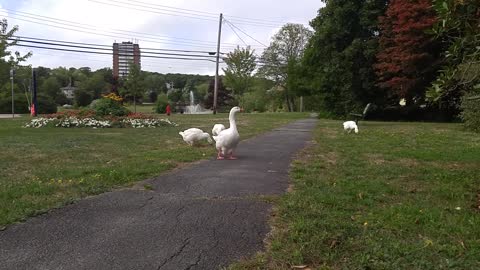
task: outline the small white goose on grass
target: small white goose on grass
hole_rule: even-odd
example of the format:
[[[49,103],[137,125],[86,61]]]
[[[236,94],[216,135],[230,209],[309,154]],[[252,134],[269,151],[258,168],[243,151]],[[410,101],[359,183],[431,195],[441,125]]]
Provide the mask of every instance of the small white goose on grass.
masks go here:
[[[197,141],[198,142],[205,139],[211,144],[213,142],[209,134],[200,129],[196,128],[191,128],[181,132],[179,132],[185,142],[191,146],[195,145]]]
[[[225,155],[229,155],[228,159],[236,159],[233,154],[240,140],[240,136],[237,129],[235,118],[235,114],[242,111],[242,109],[236,106],[231,109],[229,114],[229,118],[230,128],[221,130],[216,136],[213,136],[213,138],[216,142],[216,148],[218,152],[217,159],[225,159]],[[213,129],[212,132],[213,134]]]
[[[222,124],[215,124],[213,128],[212,129],[212,136],[217,136],[221,131],[226,129],[224,125]]]
[[[358,133],[358,127],[355,121],[347,121],[343,123],[344,130],[349,133],[351,133],[353,131],[356,133]]]

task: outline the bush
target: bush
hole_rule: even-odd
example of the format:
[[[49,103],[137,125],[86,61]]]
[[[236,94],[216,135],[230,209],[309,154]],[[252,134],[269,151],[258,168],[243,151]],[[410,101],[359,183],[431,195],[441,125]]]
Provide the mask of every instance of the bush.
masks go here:
[[[155,104],[154,111],[159,114],[164,114],[166,111],[166,107],[168,104],[168,98],[166,94],[163,93],[159,95],[158,96],[157,100]]]
[[[253,92],[249,92],[244,94],[240,97],[239,102],[240,104],[246,112],[250,112],[254,111],[261,112],[265,112],[267,103],[266,96],[265,92],[259,91],[255,91]]]
[[[116,116],[124,116],[129,115],[130,111],[119,103],[119,102],[109,98],[103,98],[96,101],[94,106],[93,108],[98,116],[105,116],[109,115]]]
[[[471,94],[465,96],[462,101],[461,106],[462,111],[460,116],[463,121],[466,128],[471,130],[473,131],[480,132],[480,99],[471,99],[475,96],[478,96],[478,94]]]
[[[80,89],[76,89],[74,93],[74,97],[75,105],[81,107],[87,106],[92,102],[93,98],[91,94],[84,90]]]
[[[155,91],[150,91],[148,94],[148,98],[150,102],[154,103],[156,102],[158,97],[158,93]]]
[[[43,94],[39,94],[38,96],[37,94],[37,103],[38,107],[37,110],[37,114],[45,114],[56,113],[57,111],[57,105],[54,101],[53,99],[48,96]]]
[[[55,99],[56,104],[61,105],[67,104],[72,105],[72,101],[68,99],[64,93],[61,93],[57,95]]]
[[[57,112],[57,106],[53,100],[49,97],[43,94],[38,94],[37,99],[37,114],[46,114],[53,113]],[[15,114],[30,114],[28,102],[25,96],[17,95],[14,98]],[[11,96],[4,96],[0,98],[0,113],[11,113]]]
[[[440,108],[436,106],[424,106],[412,105],[410,106],[396,106],[382,107],[372,106],[372,108],[367,114],[365,118],[368,120],[397,121],[420,121],[443,122],[449,122],[458,120],[455,113],[449,110],[444,108]]]
[[[25,97],[17,94],[14,98],[14,107],[15,113],[22,114],[26,114],[30,113],[28,103]],[[0,113],[5,114],[10,114],[11,112],[11,95],[9,96],[2,96],[0,99]]]

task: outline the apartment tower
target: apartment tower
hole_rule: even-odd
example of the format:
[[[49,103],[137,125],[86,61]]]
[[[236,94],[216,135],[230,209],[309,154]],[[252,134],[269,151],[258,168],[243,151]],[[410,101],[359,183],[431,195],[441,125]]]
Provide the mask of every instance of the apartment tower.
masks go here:
[[[113,43],[113,78],[122,78],[128,76],[130,63],[136,64],[140,66],[141,65],[140,56],[140,50],[139,45],[131,42],[124,42],[120,43]]]

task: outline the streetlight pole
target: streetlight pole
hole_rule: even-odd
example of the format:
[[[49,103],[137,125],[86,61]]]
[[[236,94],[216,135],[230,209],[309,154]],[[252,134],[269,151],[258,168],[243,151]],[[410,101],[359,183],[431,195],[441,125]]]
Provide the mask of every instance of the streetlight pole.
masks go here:
[[[14,117],[14,79],[15,71],[13,67],[12,67],[10,71],[11,87],[11,98],[12,116],[12,120]]]
[[[218,85],[218,76],[219,66],[220,50],[221,34],[221,30],[223,18],[223,14],[221,13],[220,13],[219,25],[218,38],[217,44],[216,61],[216,69],[214,87],[214,91],[213,110],[213,114],[216,114],[217,112],[217,105]]]

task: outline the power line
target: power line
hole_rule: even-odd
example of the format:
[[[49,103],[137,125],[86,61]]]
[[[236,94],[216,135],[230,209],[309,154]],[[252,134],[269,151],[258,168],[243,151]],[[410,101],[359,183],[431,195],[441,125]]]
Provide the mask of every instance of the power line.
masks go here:
[[[217,13],[201,11],[189,9],[174,7],[164,5],[149,3],[144,2],[136,0],[129,0],[129,2],[134,2],[143,4],[147,4],[153,6],[161,7],[169,9],[178,10],[188,11],[197,13],[201,13],[209,15],[218,16],[218,14]]]
[[[218,15],[218,13],[209,12],[182,8],[170,6],[151,3],[135,0],[129,0],[128,2],[122,1],[124,2],[120,1],[106,0],[112,2],[119,2],[132,5],[131,2],[135,3],[139,6],[148,7],[148,8],[155,7],[161,10],[169,11],[170,12],[183,13],[200,16],[206,16],[216,18]],[[237,21],[253,22],[271,24],[285,24],[290,22],[284,21],[275,20],[267,19],[262,19],[252,18],[237,16],[231,16],[227,14],[232,20]]]
[[[10,16],[6,16],[4,17],[30,22],[36,24],[49,26],[62,29],[78,32],[96,35],[106,37],[110,37],[120,39],[131,39],[131,37],[127,37],[118,35],[114,35],[99,33],[82,30],[69,28],[67,27],[60,26],[43,23],[20,18],[18,18]],[[174,44],[183,46],[198,47],[205,48],[211,46],[201,45],[190,45],[182,44],[178,42],[174,42],[160,41],[152,39],[140,38],[142,39],[136,39],[141,41],[148,42],[162,44]]]
[[[130,56],[132,55],[103,52],[89,51],[83,50],[69,49],[57,48],[47,47],[32,45],[16,44],[15,46],[34,48],[51,50],[64,51],[72,52],[85,53],[93,54],[110,55],[126,56]],[[140,57],[153,58],[165,59],[182,60],[204,61],[216,62],[214,60],[208,59],[198,58],[176,57],[154,56],[156,55],[143,55]]]
[[[18,20],[30,22],[36,24],[49,26],[62,29],[78,32],[96,35],[106,37],[110,37],[120,39],[131,39],[131,37],[127,37],[123,36],[106,34],[87,31],[61,26],[48,24],[35,21],[28,20],[26,19],[18,18],[11,16],[6,16],[4,17],[11,18]],[[211,47],[206,45],[197,45],[183,44],[179,42],[169,41],[171,42],[165,41],[160,41],[153,39],[141,38],[137,38],[137,40],[147,42],[163,44],[173,44],[183,46],[198,47],[202,48]],[[226,47],[231,47],[229,46],[223,46]],[[231,46],[232,48],[235,46]]]
[[[34,40],[45,41],[55,42],[69,44],[88,45],[92,46],[107,47],[111,48],[112,46],[113,45],[98,44],[88,43],[78,42],[66,41],[51,39],[38,38],[34,37],[18,36],[14,36],[15,38],[24,39]],[[168,51],[181,52],[202,53],[211,53],[214,51],[210,51],[190,50],[181,50],[173,49],[153,48],[143,48],[142,46],[142,50],[149,50]],[[222,52],[221,52],[221,54],[226,54]]]
[[[67,57],[70,59],[81,60],[89,62],[97,62],[107,64],[107,62],[110,66],[112,60],[109,55],[99,55],[93,56],[97,58],[83,57],[75,57],[75,55],[79,55],[75,52],[60,52],[60,54],[52,53],[54,54],[40,52],[36,52],[32,57],[34,57],[38,55],[42,55],[58,57]],[[185,67],[190,68],[203,68],[201,69],[210,68],[214,68],[214,64],[202,63],[204,62],[194,64],[186,64],[175,62],[156,62],[142,61],[142,67],[146,66],[147,67],[159,67],[159,68],[172,66],[181,68]],[[110,57],[107,59],[101,59],[98,57]]]
[[[88,0],[88,1],[106,5],[114,6],[123,8],[127,8],[139,11],[174,16],[179,16],[196,19],[208,21],[216,21],[216,16],[212,13],[208,13],[200,11],[196,11],[190,10],[192,12],[180,11],[177,10],[186,10],[172,7],[166,7],[169,9],[159,7],[159,5],[137,1],[128,1],[128,2],[122,1],[105,0],[101,1],[97,0]],[[258,22],[252,21],[255,19],[234,19],[237,23],[242,24],[255,26],[274,27],[278,27],[279,24],[270,24],[263,22]],[[133,4],[129,2],[142,3],[143,4]]]
[[[39,19],[46,20],[51,22],[56,23],[60,22],[69,24],[75,26],[79,25],[86,26],[95,30],[99,28],[97,25],[94,25],[76,22],[57,18],[40,15],[26,12],[17,11],[9,9],[4,8],[4,10],[14,13],[18,16],[21,16],[34,19]],[[118,29],[114,29],[102,28],[105,30],[110,32],[114,31],[115,32],[122,32],[142,35],[153,36],[157,37],[160,39],[174,39],[198,42],[215,44],[215,41],[209,41],[193,39],[165,36],[149,33],[145,33],[133,31]]]
[[[102,33],[97,33],[100,32],[111,33],[115,35],[132,35],[129,33],[133,33],[146,41],[158,43],[173,44],[179,44],[191,46],[202,47],[207,47],[214,46],[214,43],[210,44],[200,44],[197,42],[185,41],[158,41],[158,39],[168,39],[168,38],[159,36],[159,38],[152,39],[152,36],[157,36],[154,34],[149,34],[130,31],[120,30],[106,30],[102,29],[98,30],[98,27],[86,24],[69,21],[58,19],[37,15],[29,16],[31,15],[25,15],[13,14],[20,17],[14,17],[11,15],[6,15],[6,17],[14,18],[15,19],[29,22],[63,29],[92,34],[113,37],[118,38],[121,36],[114,36]],[[56,24],[61,24],[59,25],[54,25],[46,23],[45,22]],[[208,43],[208,41],[199,41],[199,42]],[[79,25],[87,26],[85,27],[79,27]],[[90,30],[92,31],[86,31],[85,29]],[[36,21],[34,21],[27,19],[32,19]],[[80,30],[75,28],[81,28]],[[132,38],[130,36],[128,39]],[[121,33],[126,32],[128,33]]]
[[[236,26],[232,23],[230,22],[231,25],[238,30],[252,39],[258,43],[266,47],[268,47],[268,45],[266,45],[263,43],[259,41],[247,33],[243,30]]]
[[[107,51],[112,51],[113,53],[113,48],[102,48],[87,46],[73,45],[50,42],[34,41],[22,39],[8,38],[10,40],[27,43],[31,43],[45,45],[51,45],[56,46],[73,48],[88,49],[100,50]],[[144,50],[141,51],[142,54],[166,55],[175,56],[186,56],[193,57],[210,58],[214,58],[215,56],[184,54],[172,53],[152,52]]]
[[[39,15],[31,13],[17,11],[6,9],[18,17],[14,17],[6,12],[0,10],[0,12],[7,13],[6,17],[28,22],[39,24],[62,29],[85,33],[118,38],[122,38],[119,36],[108,35],[111,33],[115,35],[129,35],[134,34],[136,39],[142,40],[148,42],[170,44],[177,44],[195,47],[206,47],[215,46],[215,42],[211,41],[200,40],[175,37],[171,37],[154,34],[145,33],[118,29],[108,29],[106,28],[98,30],[98,26],[60,19],[56,18]],[[223,43],[225,47],[234,47],[238,45],[233,43]],[[46,23],[47,22],[61,25],[54,25]],[[171,39],[177,39],[180,41],[171,41]],[[166,40],[168,41],[158,41],[158,39]],[[79,25],[82,26],[80,30],[75,28],[80,28]],[[92,31],[85,31],[86,28]],[[106,32],[107,34],[97,32]],[[127,39],[131,39],[130,35]],[[34,21],[27,19],[33,19]]]
[[[230,28],[241,41],[247,46],[249,46],[238,34],[235,30],[231,25],[229,21],[225,19],[224,20]]]
[[[146,9],[138,8],[138,6],[142,7],[146,7],[141,5],[134,5],[130,4],[127,2],[116,1],[112,3],[99,1],[97,0],[88,0],[88,1],[97,3],[105,5],[120,7],[125,8],[141,11],[152,13],[159,14],[174,16],[178,16],[197,19],[201,20],[210,21],[217,21],[212,17],[203,16],[198,15],[198,16],[183,15],[182,16],[182,12],[176,12],[181,14],[175,14],[157,11],[155,10],[161,10],[163,9],[148,7],[150,9]],[[187,13],[183,12],[183,14],[190,14],[188,13]],[[196,14],[192,14],[190,15],[194,15]]]

